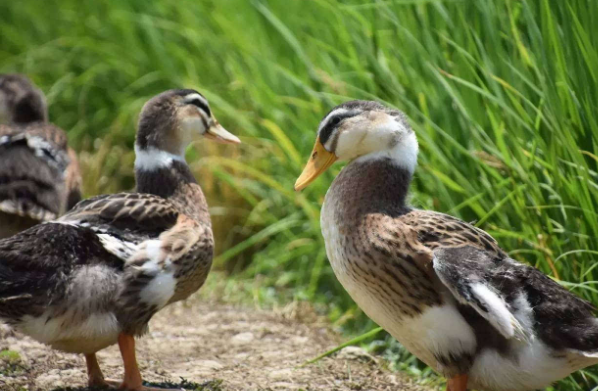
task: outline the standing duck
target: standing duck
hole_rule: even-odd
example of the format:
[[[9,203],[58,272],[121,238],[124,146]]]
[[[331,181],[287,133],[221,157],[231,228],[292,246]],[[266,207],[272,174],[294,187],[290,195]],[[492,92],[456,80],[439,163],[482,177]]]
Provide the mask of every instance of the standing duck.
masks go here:
[[[448,379],[447,390],[522,391],[543,388],[579,369],[598,363],[598,321],[594,318],[592,305],[580,299],[534,268],[511,259],[486,232],[451,216],[435,212],[413,209],[406,202],[409,185],[417,162],[418,142],[404,114],[373,101],[351,101],[334,108],[320,123],[315,145],[307,165],[295,185],[296,190],[303,189],[337,160],[349,161],[330,186],[322,206],[321,223],[328,258],[339,281],[362,310],[416,356]]]
[[[89,386],[116,385],[105,381],[94,353],[118,342],[124,363],[124,381],[119,385],[121,389],[137,391],[151,389],[143,386],[135,355],[135,337],[147,333],[149,320],[158,311],[167,305],[186,298],[202,286],[210,269],[213,255],[213,236],[206,200],[184,157],[186,147],[194,140],[202,137],[225,143],[240,143],[239,139],[225,130],[214,117],[206,100],[197,90],[168,90],[149,100],[143,108],[140,116],[135,146],[136,192],[104,195],[82,201],[60,219],[35,226],[17,235],[0,241],[0,318],[20,332],[62,351],[85,354]]]
[[[55,219],[76,204],[81,198],[81,178],[75,152],[67,144],[67,137],[63,130],[47,122],[47,111],[44,95],[28,79],[20,75],[0,75],[0,238],[11,236],[38,223]]]

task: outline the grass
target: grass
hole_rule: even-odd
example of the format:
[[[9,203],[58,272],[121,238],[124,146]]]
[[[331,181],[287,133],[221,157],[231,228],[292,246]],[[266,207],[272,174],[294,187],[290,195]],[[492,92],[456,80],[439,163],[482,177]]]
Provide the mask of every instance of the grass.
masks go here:
[[[383,330],[380,326],[374,329],[357,337],[343,343],[321,354],[314,358],[307,361],[298,367],[302,367],[306,365],[313,364],[317,362],[326,357],[330,356],[346,347],[360,344],[364,341],[375,336]]]
[[[6,349],[2,349],[0,352],[0,376],[13,376],[16,374],[20,374],[25,373],[25,369],[22,363],[21,357],[18,352]]]
[[[254,0],[147,2],[137,0],[80,2],[73,0],[0,2],[0,71],[26,72],[47,93],[53,121],[69,131],[70,141],[81,153],[87,195],[132,188],[134,120],[144,101],[161,90],[181,86],[196,87],[206,94],[224,126],[241,135],[245,144],[240,150],[201,144],[187,155],[209,198],[218,242],[217,266],[247,277],[258,276],[271,290],[293,287],[294,297],[325,305],[333,321],[353,333],[373,328],[340,287],[327,263],[319,225],[319,207],[338,166],[301,194],[291,189],[312,146],[318,122],[332,106],[350,98],[376,99],[407,112],[420,139],[421,151],[412,194],[414,206],[447,212],[473,222],[496,237],[514,258],[536,266],[585,298],[598,304],[596,257],[598,253],[598,38],[595,27],[598,9],[592,0],[549,1],[513,0],[477,1],[441,0],[302,1]],[[591,389],[597,385],[597,371],[587,370],[558,384],[554,389],[570,391]],[[421,368],[401,351],[396,355],[414,370]]]

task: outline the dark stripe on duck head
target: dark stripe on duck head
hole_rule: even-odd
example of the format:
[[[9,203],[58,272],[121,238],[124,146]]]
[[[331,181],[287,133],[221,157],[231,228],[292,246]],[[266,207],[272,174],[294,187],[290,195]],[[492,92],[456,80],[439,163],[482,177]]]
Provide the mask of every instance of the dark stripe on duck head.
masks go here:
[[[208,117],[211,117],[211,112],[209,107],[203,102],[199,99],[198,100],[197,98],[190,101],[188,101],[188,103],[196,106],[206,113]],[[207,129],[207,124],[205,124],[205,120],[202,119]]]
[[[203,99],[196,98],[186,101],[186,103],[194,105],[198,107],[204,111],[210,118],[211,116],[211,111],[207,103],[207,99],[202,94],[195,90],[189,89],[185,89],[181,90],[177,90],[176,94],[181,96],[186,97],[190,95],[199,95]]]
[[[328,118],[325,124],[320,131],[319,134],[320,141],[322,145],[326,144],[329,139],[333,133],[338,127],[344,119],[349,118],[355,116],[360,113],[356,112],[342,112],[344,113],[334,114]]]

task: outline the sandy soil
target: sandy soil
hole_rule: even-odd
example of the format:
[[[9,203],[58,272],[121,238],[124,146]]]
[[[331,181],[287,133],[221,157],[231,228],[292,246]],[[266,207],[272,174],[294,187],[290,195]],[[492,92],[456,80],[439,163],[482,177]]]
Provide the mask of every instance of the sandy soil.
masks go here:
[[[255,390],[361,390],[424,391],[423,387],[417,386],[399,374],[387,372],[378,361],[359,349],[345,350],[331,358],[326,358],[315,364],[299,367],[303,363],[339,344],[340,338],[311,312],[296,307],[276,312],[251,309],[213,302],[195,297],[164,310],[152,320],[150,334],[138,340],[138,359],[145,381],[153,385],[168,382],[172,387],[210,391]],[[77,390],[87,390],[83,386],[86,380],[84,360],[81,356],[58,352],[5,328],[0,331],[0,350],[7,349],[19,353],[0,353],[0,390],[58,390],[71,387]],[[117,347],[113,346],[99,353],[100,364],[106,377],[117,380],[121,378],[123,369]]]

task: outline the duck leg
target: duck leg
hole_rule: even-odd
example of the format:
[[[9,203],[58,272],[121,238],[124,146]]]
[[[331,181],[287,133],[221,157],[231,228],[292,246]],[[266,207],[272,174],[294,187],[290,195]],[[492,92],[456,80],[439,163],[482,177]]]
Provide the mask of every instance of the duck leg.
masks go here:
[[[468,375],[464,374],[461,374],[448,379],[447,387],[446,391],[467,391],[467,389]]]
[[[104,387],[110,384],[104,380],[103,374],[99,366],[95,353],[91,354],[86,354],[85,357],[87,366],[88,382],[88,387]]]
[[[124,379],[120,387],[120,389],[135,391],[139,391],[144,389],[140,372],[136,361],[135,344],[134,336],[121,333],[118,338],[118,342],[124,365]]]
[[[135,350],[135,338],[131,335],[121,333],[118,338],[118,342],[124,365],[124,379],[119,388],[120,390],[135,391],[179,391],[177,390],[169,390],[161,388],[157,388],[147,387],[142,385],[142,378],[137,364]]]

